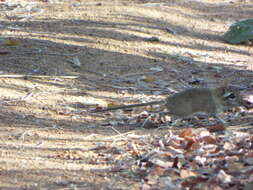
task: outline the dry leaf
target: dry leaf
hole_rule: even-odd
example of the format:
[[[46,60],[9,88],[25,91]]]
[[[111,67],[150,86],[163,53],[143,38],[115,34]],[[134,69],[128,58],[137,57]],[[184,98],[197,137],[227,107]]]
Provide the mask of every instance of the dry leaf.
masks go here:
[[[168,148],[167,146],[167,151],[174,155],[183,154],[183,151],[179,149],[177,149],[171,146],[169,146]]]
[[[253,152],[249,152],[247,155],[247,157],[249,157],[253,158]]]
[[[206,157],[196,156],[195,158],[195,162],[199,164],[204,165],[206,163],[207,159]]]
[[[240,162],[236,162],[232,161],[234,162],[230,161],[226,161],[226,165],[230,172],[237,172],[244,168],[244,163]]]
[[[197,174],[189,170],[183,169],[180,171],[180,177],[183,178],[187,178],[193,176],[197,176]]]
[[[132,154],[130,155],[138,156],[140,153],[136,145],[137,144],[131,143],[130,143],[126,146],[128,147],[128,151]]]
[[[112,102],[107,104],[107,108],[112,108],[122,106],[126,106],[124,104],[120,104]]]
[[[193,136],[193,133],[192,128],[190,128],[183,130],[179,135],[179,137],[184,138]]]
[[[153,188],[152,189],[151,185],[144,183],[141,188],[141,190],[152,190]]]
[[[151,67],[149,70],[153,71],[160,72],[164,70],[162,67],[156,66],[158,67]]]
[[[201,130],[199,133],[200,138],[201,137],[210,136],[211,135],[209,131],[207,129],[204,128],[202,129]]]
[[[103,109],[103,107],[99,105],[97,106],[96,107],[94,111],[98,111]]]
[[[185,148],[185,150],[192,150],[190,151],[198,150],[201,146],[200,141],[198,139],[190,138],[189,137],[185,140],[187,140],[187,144]]]
[[[224,190],[221,186],[213,184],[205,183],[199,183],[196,189],[201,190]]]
[[[159,166],[160,167],[167,168],[171,168],[173,166],[173,162],[169,161],[165,161],[157,158],[153,158],[149,160],[149,161],[155,165]]]
[[[149,175],[157,176],[161,176],[165,173],[166,169],[162,166],[157,166],[157,165],[153,167],[152,167],[150,172]]]
[[[217,142],[215,137],[211,136],[205,136],[200,139],[199,140],[208,144],[216,144]]]
[[[156,78],[153,76],[144,76],[141,80],[145,82],[152,82],[156,81]]]
[[[231,150],[235,148],[235,144],[229,142],[225,142],[223,146],[224,150]]]
[[[217,175],[217,177],[221,182],[226,183],[231,183],[232,181],[233,176],[229,175],[224,172],[224,170],[220,170]]]
[[[211,132],[215,132],[224,131],[226,129],[224,125],[220,124],[216,124],[218,125],[215,125],[207,127],[207,129]]]
[[[4,41],[4,45],[7,46],[17,46],[19,43],[19,41],[14,39],[8,39]]]
[[[207,144],[203,146],[204,151],[206,151],[206,153],[212,153],[217,150],[217,148],[218,146],[214,144]]]
[[[188,188],[193,189],[193,187],[200,183],[203,183],[207,181],[209,179],[206,177],[202,176],[198,176],[196,177],[190,177],[186,179],[186,180],[182,182],[182,186],[185,187],[190,187]]]
[[[159,189],[164,190],[180,190],[182,189],[178,187],[178,185],[173,183],[172,178],[172,177],[167,176],[163,176],[159,178],[159,182],[160,186]]]
[[[182,140],[176,139],[171,139],[168,143],[167,145],[173,146],[172,147],[177,149],[181,149],[185,147],[185,145],[186,144],[182,143],[183,138]],[[185,140],[184,142],[186,142]]]
[[[249,166],[249,167],[244,168],[241,172],[247,175],[252,175],[253,173],[253,166]]]

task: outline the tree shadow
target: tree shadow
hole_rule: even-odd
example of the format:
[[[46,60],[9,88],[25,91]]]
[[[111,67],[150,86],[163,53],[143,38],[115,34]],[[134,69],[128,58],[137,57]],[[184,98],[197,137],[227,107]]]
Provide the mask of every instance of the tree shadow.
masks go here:
[[[39,170],[31,169],[26,169],[24,170],[17,170],[1,171],[1,178],[5,180],[5,184],[6,183],[12,184],[7,186],[3,185],[0,185],[0,189],[12,190],[17,189],[27,189],[31,190],[38,189],[59,189],[74,188],[72,187],[83,189],[91,189],[98,190],[102,187],[108,187],[110,186],[109,182],[104,182],[106,181],[102,179],[106,176],[101,172],[95,177],[96,172],[87,171],[80,169],[81,170],[51,169],[37,169]]]
[[[211,2],[194,1],[190,0],[192,1],[175,2],[172,4],[177,5],[178,5],[186,8],[195,10],[200,12],[202,14],[196,14],[195,16],[200,19],[210,20],[215,19],[221,20],[224,21],[232,21],[234,22],[240,20],[244,18],[251,18],[252,16],[252,12],[253,8],[252,4],[234,2],[214,3],[216,2],[210,3]]]

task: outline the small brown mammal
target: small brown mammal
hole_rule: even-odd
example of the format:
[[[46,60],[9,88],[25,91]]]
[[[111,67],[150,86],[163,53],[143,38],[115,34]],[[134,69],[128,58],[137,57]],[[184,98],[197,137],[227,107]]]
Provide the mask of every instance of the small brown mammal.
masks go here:
[[[170,96],[163,100],[159,101],[154,101],[145,103],[137,104],[132,104],[124,106],[115,107],[94,111],[97,112],[101,112],[136,107],[152,105],[160,104],[165,106],[168,112],[167,113],[175,116],[181,118],[188,117],[193,115],[197,113],[204,113],[210,116],[216,117],[222,122],[223,122],[218,116],[217,114],[226,110],[230,108],[239,106],[243,106],[243,102],[242,98],[239,94],[238,90],[234,90],[227,87],[222,86],[217,88],[190,88]]]

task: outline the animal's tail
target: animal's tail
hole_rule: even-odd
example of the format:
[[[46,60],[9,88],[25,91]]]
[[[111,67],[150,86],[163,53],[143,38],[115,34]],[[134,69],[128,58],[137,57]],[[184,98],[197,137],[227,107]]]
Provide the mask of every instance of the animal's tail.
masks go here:
[[[135,107],[139,107],[143,106],[154,105],[163,104],[164,102],[164,100],[160,100],[162,101],[153,101],[145,103],[136,104],[132,104],[123,106],[119,106],[107,108],[105,109],[91,111],[94,112],[102,112],[116,110],[121,109],[125,109]]]

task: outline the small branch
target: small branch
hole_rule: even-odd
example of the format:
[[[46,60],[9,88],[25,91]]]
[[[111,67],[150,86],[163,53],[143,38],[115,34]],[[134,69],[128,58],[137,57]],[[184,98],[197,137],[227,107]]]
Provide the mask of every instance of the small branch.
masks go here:
[[[122,133],[121,133],[116,129],[112,126],[109,127],[119,135],[122,135]]]

